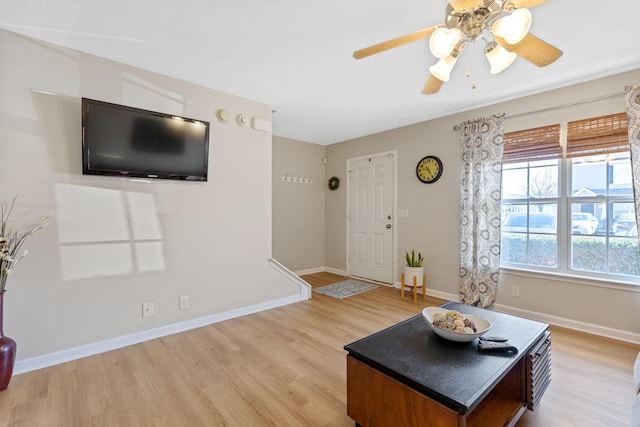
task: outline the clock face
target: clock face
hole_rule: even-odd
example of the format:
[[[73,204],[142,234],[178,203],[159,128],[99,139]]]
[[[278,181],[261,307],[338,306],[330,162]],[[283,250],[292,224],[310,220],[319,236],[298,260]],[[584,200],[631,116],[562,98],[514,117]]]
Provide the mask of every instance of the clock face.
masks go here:
[[[443,172],[443,168],[442,161],[438,157],[434,156],[426,156],[419,161],[416,168],[416,174],[419,180],[424,183],[433,183],[437,181],[441,176]]]

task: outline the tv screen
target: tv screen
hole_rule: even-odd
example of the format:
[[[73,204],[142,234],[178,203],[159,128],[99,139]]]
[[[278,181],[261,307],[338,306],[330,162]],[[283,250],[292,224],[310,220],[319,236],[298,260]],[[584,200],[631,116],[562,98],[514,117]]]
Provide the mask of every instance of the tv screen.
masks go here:
[[[82,98],[82,126],[83,174],[121,176],[198,181],[207,181],[209,129],[209,122],[170,115],[86,98]]]

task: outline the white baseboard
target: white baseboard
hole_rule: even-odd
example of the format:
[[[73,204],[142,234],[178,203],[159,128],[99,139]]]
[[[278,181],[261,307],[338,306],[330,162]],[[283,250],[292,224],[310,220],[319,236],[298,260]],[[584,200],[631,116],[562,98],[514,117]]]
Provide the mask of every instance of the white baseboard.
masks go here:
[[[27,359],[17,361],[14,367],[14,375],[36,370],[105,352],[150,340],[201,327],[223,321],[286,305],[307,300],[307,298],[303,293],[290,296],[212,315],[202,317],[119,337],[72,348]]]
[[[14,367],[14,375],[20,374],[116,349],[208,325],[223,321],[306,300],[309,299],[302,293],[291,296],[229,311],[173,324],[140,332],[64,350],[27,359],[17,361]],[[625,331],[537,312],[530,311],[501,304],[494,304],[494,310],[554,325],[635,344],[640,344],[640,334]],[[459,301],[459,295],[428,289],[427,295],[451,301]],[[346,276],[345,271],[324,267],[308,272],[296,272],[296,274],[310,274],[323,271]],[[396,282],[394,286],[399,289],[400,283]]]
[[[566,328],[622,341],[629,342],[635,344],[640,344],[640,334],[593,324],[555,316],[543,313],[535,312],[499,304],[494,305],[495,310],[506,313]]]
[[[307,269],[296,271],[294,273],[299,276],[305,275],[319,273],[324,272],[327,270],[323,267],[319,267],[317,268]]]
[[[345,276],[347,276],[347,272],[343,270],[336,269],[329,267],[325,267],[324,271],[334,274]]]
[[[427,294],[428,296],[432,296],[438,298],[444,299],[449,301],[453,301],[460,302],[460,296],[457,294],[452,294],[435,290],[429,289],[427,289]]]
[[[347,275],[346,271],[333,268],[329,267],[319,267],[315,268],[307,269],[296,271],[295,272],[298,276],[318,273],[325,272],[344,276],[348,276]]]
[[[561,317],[522,309],[501,304],[495,304],[493,308],[496,311],[534,320],[565,328],[614,339],[635,344],[640,344],[640,334],[622,330],[606,327],[600,325],[583,322]],[[451,301],[460,301],[459,294],[453,294],[427,289],[427,295]],[[400,282],[395,282],[394,286],[400,289]]]

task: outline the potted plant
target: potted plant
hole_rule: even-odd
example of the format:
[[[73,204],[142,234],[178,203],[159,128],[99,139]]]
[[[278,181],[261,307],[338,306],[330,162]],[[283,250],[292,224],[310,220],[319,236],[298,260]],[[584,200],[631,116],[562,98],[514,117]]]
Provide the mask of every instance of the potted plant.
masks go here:
[[[404,268],[404,283],[408,285],[413,285],[413,278],[416,277],[416,286],[422,286],[423,284],[424,273],[423,264],[424,259],[420,252],[416,253],[414,249],[410,252],[406,251],[406,264]]]

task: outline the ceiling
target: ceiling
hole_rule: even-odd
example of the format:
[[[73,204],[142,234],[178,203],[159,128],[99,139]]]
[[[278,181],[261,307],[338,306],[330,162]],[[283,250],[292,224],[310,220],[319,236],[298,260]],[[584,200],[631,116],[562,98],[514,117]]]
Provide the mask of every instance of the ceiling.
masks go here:
[[[428,67],[437,61],[428,50],[428,38],[359,60],[352,59],[352,51],[444,22],[446,0],[270,0],[183,0],[179,2],[166,0],[0,0],[0,28],[15,32],[271,105],[273,109],[273,135],[326,145],[600,77],[640,68],[640,49],[638,45],[637,18],[640,14],[640,0],[624,0],[607,4],[594,0],[552,0],[532,8],[533,22],[530,32],[564,51],[564,56],[543,69],[519,58],[504,72],[492,76],[483,53],[483,42],[468,46],[459,59],[449,80],[436,95],[422,95],[421,91],[429,75]],[[472,77],[464,76],[468,68]]]

